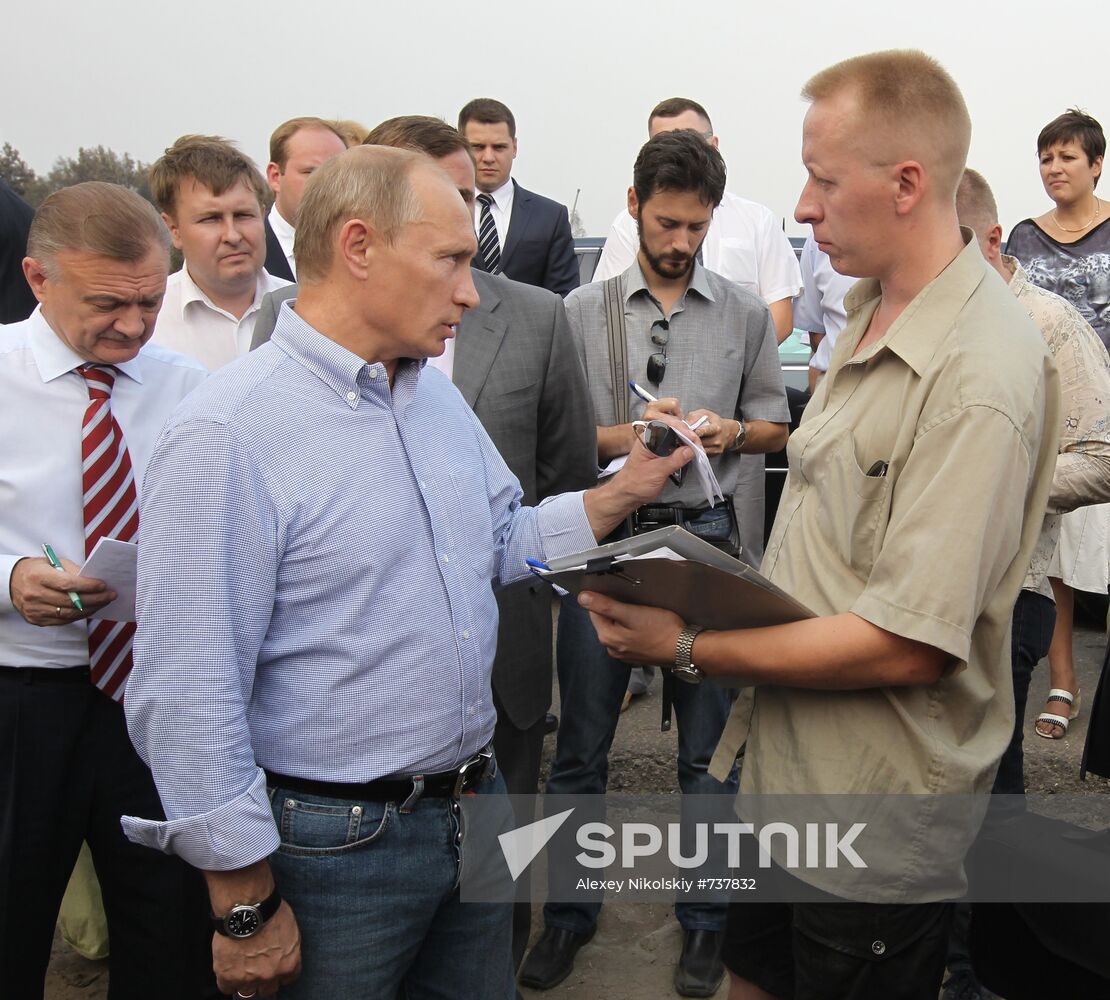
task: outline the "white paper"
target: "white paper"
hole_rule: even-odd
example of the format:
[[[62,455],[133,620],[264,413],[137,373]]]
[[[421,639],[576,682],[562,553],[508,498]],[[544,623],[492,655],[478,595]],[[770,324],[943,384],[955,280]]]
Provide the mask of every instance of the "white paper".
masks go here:
[[[612,475],[619,471],[626,463],[628,457],[626,454],[613,458],[604,469],[599,469],[598,480],[602,479]]]
[[[713,506],[724,497],[719,484],[703,446],[695,433],[688,433],[676,428],[675,433],[688,445],[694,450],[695,456],[692,463],[709,506]]]
[[[116,600],[95,614],[94,618],[122,622],[135,622],[135,614],[137,571],[137,543],[102,537],[97,543],[89,557],[81,568],[79,576],[103,580],[117,595]]]

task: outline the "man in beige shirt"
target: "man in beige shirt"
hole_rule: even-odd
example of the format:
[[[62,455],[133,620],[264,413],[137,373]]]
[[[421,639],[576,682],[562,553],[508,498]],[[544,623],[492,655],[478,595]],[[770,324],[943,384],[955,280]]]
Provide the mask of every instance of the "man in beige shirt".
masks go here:
[[[875,810],[897,800],[868,859],[868,900],[838,905],[753,903],[731,906],[725,960],[733,975],[731,1000],[765,1000],[776,997],[935,998],[943,975],[951,898],[965,887],[962,859],[977,830],[973,809],[945,809],[960,796],[986,796],[1014,725],[1009,655],[1010,616],[1042,524],[1055,463],[1060,392],[1050,355],[1034,325],[957,220],[954,201],[970,141],[970,119],[952,77],[921,52],[895,51],[856,57],[821,72],[808,83],[802,154],[808,178],[795,213],[841,273],[862,278],[845,299],[849,316],[828,370],[788,448],[791,469],[762,572],[817,614],[812,620],[739,632],[701,632],[667,611],[622,605],[597,595],[584,595],[603,643],[617,659],[646,663],[692,662],[706,674],[740,675],[755,687],[753,700],[739,700],[714,762],[726,768],[747,739],[739,802],[745,819],[760,802],[753,793],[819,796],[854,795]],[[844,896],[847,883],[832,869],[806,868],[802,877],[811,887]]]

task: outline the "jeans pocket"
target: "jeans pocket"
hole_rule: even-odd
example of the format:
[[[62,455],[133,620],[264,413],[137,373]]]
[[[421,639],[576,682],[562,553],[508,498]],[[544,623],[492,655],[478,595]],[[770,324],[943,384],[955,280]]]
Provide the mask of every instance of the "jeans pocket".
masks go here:
[[[316,857],[342,855],[368,847],[384,835],[392,822],[395,807],[393,803],[372,803],[356,801],[305,799],[293,791],[277,788],[272,793],[272,808],[281,838],[280,853],[297,856]]]

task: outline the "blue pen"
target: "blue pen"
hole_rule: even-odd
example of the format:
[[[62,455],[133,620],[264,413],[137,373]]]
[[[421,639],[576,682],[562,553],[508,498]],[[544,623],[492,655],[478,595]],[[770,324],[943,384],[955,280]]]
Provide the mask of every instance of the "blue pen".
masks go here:
[[[633,380],[629,380],[628,384],[631,391],[635,394],[642,400],[647,403],[653,403],[658,401],[657,398],[645,390],[637,383]]]
[[[544,562],[530,558],[525,559],[527,565],[533,573],[539,574],[539,572],[551,572],[550,567]]]
[[[49,544],[43,543],[41,547],[44,554],[53,568],[60,572],[66,572]],[[83,604],[77,592],[69,591],[68,595],[75,608],[79,611],[84,612]]]

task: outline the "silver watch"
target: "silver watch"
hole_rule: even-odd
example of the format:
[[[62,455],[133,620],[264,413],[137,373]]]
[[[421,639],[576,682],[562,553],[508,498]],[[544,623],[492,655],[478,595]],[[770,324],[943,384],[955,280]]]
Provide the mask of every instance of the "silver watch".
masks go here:
[[[694,641],[697,635],[705,629],[701,626],[686,625],[680,633],[677,643],[673,671],[675,677],[687,683],[700,684],[704,678],[705,674],[692,663],[692,652]]]
[[[739,429],[736,436],[733,440],[729,447],[729,451],[739,451],[743,446],[746,440],[747,434],[747,429],[743,419],[738,419]]]

